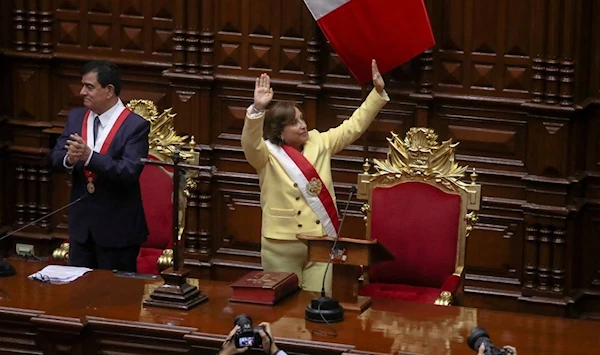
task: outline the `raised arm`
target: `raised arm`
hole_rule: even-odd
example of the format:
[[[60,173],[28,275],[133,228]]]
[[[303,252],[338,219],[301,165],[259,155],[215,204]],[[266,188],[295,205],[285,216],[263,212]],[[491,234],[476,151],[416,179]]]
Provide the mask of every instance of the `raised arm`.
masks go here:
[[[368,96],[358,109],[354,111],[353,115],[338,126],[329,130],[321,135],[326,147],[334,154],[338,153],[360,137],[367,129],[384,105],[389,102],[389,98],[384,89],[385,85],[384,81],[379,71],[375,60],[372,60],[372,74],[374,89]]]
[[[256,79],[254,95],[254,103],[248,108],[245,119],[241,140],[241,145],[247,160],[257,170],[262,169],[266,164],[268,160],[268,149],[263,138],[263,126],[265,114],[265,107],[269,104],[273,97],[273,90],[270,86],[270,77],[264,73]]]

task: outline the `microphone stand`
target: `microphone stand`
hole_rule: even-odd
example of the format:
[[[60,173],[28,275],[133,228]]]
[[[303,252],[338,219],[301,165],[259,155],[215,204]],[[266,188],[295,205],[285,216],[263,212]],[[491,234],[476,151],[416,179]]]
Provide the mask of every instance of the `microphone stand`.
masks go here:
[[[1,241],[29,227],[34,225],[39,222],[79,202],[89,196],[89,194],[85,194],[70,203],[37,219],[27,224],[0,237],[0,241]],[[15,270],[9,262],[5,261],[0,261],[0,277],[11,276],[15,274]]]
[[[320,297],[312,299],[310,304],[305,309],[305,319],[312,322],[325,323],[341,322],[344,318],[344,310],[337,300],[325,295],[325,282],[328,270],[334,258],[334,253],[337,243],[349,206],[351,200],[353,196],[357,191],[355,186],[351,186],[350,193],[346,205],[342,213],[342,218],[337,233],[338,234],[333,243],[330,253],[329,258],[324,274],[322,284],[322,288]]]

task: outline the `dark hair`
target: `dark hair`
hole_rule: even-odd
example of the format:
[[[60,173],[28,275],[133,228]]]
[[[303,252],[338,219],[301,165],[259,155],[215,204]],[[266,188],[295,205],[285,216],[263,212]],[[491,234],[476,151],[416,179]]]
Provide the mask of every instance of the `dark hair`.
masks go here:
[[[285,126],[294,120],[295,116],[295,107],[302,112],[299,106],[289,101],[281,101],[276,103],[270,108],[268,110],[265,115],[264,128],[264,132],[265,138],[275,144],[281,145],[283,142],[281,138],[281,134]]]
[[[109,84],[114,86],[114,91],[117,96],[120,94],[121,88],[121,74],[120,70],[116,64],[110,62],[98,60],[99,61],[92,61],[85,64],[82,69],[81,75],[84,75],[93,72],[97,73],[97,79],[100,85],[104,88]]]

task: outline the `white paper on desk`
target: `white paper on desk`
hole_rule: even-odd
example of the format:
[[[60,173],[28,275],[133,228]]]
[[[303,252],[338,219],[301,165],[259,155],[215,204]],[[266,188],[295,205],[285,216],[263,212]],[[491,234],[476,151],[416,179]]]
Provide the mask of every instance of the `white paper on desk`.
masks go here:
[[[56,284],[64,284],[73,281],[82,276],[86,273],[93,270],[85,267],[79,267],[56,265],[48,265],[41,270],[35,273],[28,276],[29,279]]]

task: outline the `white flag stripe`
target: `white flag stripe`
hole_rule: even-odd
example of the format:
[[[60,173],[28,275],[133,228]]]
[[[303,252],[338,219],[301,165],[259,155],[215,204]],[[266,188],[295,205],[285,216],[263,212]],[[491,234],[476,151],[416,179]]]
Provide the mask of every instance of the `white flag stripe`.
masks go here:
[[[304,0],[308,8],[313,16],[317,21],[332,11],[341,6],[351,1],[352,0]]]

